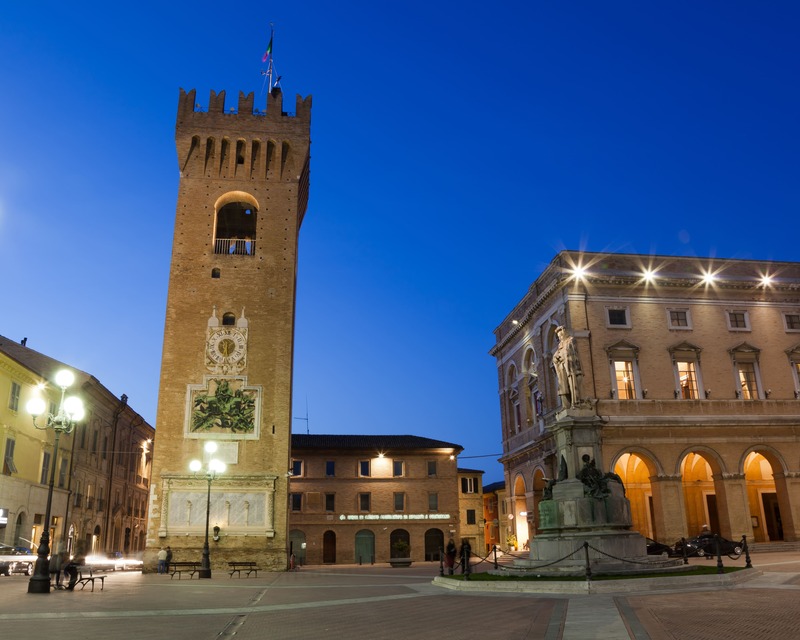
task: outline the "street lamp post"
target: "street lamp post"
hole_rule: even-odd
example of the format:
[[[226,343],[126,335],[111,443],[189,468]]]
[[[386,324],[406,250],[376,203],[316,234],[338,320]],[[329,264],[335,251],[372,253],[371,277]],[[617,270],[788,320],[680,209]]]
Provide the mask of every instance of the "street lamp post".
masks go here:
[[[207,461],[205,470],[200,460],[192,460],[190,463],[190,469],[196,476],[202,472],[207,482],[207,502],[204,545],[202,555],[201,567],[198,573],[198,578],[211,578],[209,540],[210,506],[211,484],[216,479],[217,475],[225,471],[226,465],[221,461],[211,457]],[[217,443],[210,441],[205,444],[204,449],[206,453],[210,456],[217,451]]]
[[[61,399],[57,414],[47,413],[45,426],[37,425],[37,418],[45,412],[46,402],[38,395],[31,398],[25,408],[32,417],[35,428],[42,430],[53,429],[55,433],[54,449],[50,475],[43,531],[37,553],[34,574],[29,580],[28,593],[50,593],[49,555],[50,551],[50,524],[52,500],[58,453],[59,440],[62,433],[68,434],[72,432],[77,422],[83,418],[84,414],[83,404],[80,398],[73,396],[65,397],[67,388],[74,384],[74,374],[68,370],[60,370],[55,377],[56,384],[61,388]]]

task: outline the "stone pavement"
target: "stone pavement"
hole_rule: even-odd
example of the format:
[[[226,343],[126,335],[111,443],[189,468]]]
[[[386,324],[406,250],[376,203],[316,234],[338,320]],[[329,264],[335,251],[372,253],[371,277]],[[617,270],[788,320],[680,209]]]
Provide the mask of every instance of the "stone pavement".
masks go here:
[[[218,571],[211,580],[171,579],[167,576],[129,572],[108,573],[104,590],[28,594],[26,576],[0,577],[0,637],[11,640],[35,638],[126,640],[151,639],[187,640],[353,638],[373,640],[415,639],[458,640],[480,639],[607,640],[755,640],[800,638],[800,619],[797,602],[800,597],[800,553],[764,553],[753,556],[753,565],[764,573],[733,588],[586,595],[454,592],[430,584],[438,572],[438,564],[418,563],[409,568],[338,566],[305,568],[291,573],[266,573],[256,578],[229,578],[226,572]],[[731,561],[725,558],[725,564],[743,564],[745,560]],[[696,559],[692,563],[711,564],[708,560]]]

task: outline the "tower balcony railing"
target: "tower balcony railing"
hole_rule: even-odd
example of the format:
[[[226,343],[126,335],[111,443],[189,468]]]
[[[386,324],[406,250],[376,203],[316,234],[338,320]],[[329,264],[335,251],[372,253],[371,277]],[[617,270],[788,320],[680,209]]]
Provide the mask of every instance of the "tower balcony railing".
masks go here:
[[[236,238],[216,238],[214,248],[214,253],[220,255],[246,255],[253,256],[255,253],[255,248],[256,244],[255,240]]]

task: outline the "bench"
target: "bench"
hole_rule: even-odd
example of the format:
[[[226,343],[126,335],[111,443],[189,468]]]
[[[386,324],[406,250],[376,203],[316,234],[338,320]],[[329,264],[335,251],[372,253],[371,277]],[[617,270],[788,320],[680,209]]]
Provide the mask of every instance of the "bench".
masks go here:
[[[106,577],[105,575],[94,575],[93,571],[91,567],[84,567],[80,569],[79,568],[78,577],[74,586],[81,585],[81,590],[85,589],[86,585],[91,583],[91,591],[94,592],[95,581],[99,580],[101,584],[101,591],[104,591],[104,581]]]
[[[241,578],[241,572],[245,571],[247,576],[249,577],[251,573],[255,573],[256,578],[259,568],[256,562],[228,562],[230,578],[236,572]]]
[[[199,573],[201,566],[201,562],[170,562],[169,565],[168,571],[172,580],[176,574],[177,574],[181,580],[183,572],[188,572],[191,580],[195,573]]]

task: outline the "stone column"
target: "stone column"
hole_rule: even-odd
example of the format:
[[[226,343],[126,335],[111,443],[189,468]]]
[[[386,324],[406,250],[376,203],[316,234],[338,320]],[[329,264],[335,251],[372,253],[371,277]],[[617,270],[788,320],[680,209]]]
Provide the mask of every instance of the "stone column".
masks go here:
[[[753,533],[746,487],[745,475],[741,473],[723,473],[713,475],[720,528],[719,534],[730,540],[739,540],[743,535],[747,535],[748,539],[752,539]]]
[[[688,537],[682,481],[681,475],[661,475],[650,477],[653,500],[653,517],[655,529],[655,535],[661,543],[671,544],[683,537]]]

